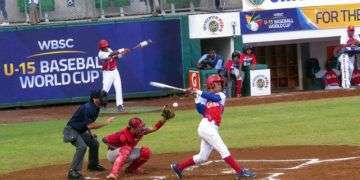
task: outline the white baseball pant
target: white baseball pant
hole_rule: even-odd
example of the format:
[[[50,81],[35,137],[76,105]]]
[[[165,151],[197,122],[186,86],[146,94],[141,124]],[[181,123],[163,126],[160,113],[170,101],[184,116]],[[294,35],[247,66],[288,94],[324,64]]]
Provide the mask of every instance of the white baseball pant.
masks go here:
[[[223,160],[225,158],[231,155],[227,147],[224,143],[218,132],[218,127],[219,126],[215,125],[214,121],[210,122],[207,118],[203,118],[200,123],[198,127],[198,134],[201,138],[200,151],[198,154],[193,156],[193,159],[196,164],[200,164],[208,160],[208,158],[214,148],[220,155]]]
[[[103,71],[103,90],[107,92],[109,92],[110,89],[113,83],[115,89],[116,99],[116,106],[123,105],[122,87],[121,78],[118,70],[116,68],[115,70],[109,71]]]
[[[118,148],[114,150],[108,150],[107,155],[107,159],[112,163],[114,163],[119,154],[120,148]],[[126,162],[127,163],[131,162],[139,158],[140,156],[140,149],[142,148],[134,148],[131,152]]]

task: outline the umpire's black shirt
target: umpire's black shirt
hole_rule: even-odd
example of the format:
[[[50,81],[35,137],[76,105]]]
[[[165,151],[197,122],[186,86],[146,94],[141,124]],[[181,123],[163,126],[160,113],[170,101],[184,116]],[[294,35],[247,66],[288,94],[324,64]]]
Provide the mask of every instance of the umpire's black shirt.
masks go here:
[[[81,105],[74,114],[67,124],[69,126],[75,130],[79,133],[83,133],[88,130],[87,125],[92,124],[90,123],[94,122],[97,118],[100,110],[101,109],[94,104],[95,103],[89,102],[88,103]]]

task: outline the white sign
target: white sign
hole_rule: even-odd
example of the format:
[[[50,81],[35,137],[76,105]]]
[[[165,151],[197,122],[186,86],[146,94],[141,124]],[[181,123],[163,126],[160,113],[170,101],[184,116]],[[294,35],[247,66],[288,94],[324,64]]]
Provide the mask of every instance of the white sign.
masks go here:
[[[240,34],[240,25],[239,21],[240,17],[240,13],[238,12],[232,12],[230,13],[220,13],[206,14],[190,15],[189,18],[189,31],[190,37],[191,39],[212,38],[224,37],[239,36]]]
[[[330,5],[347,4],[351,4],[360,3],[360,0],[242,0],[243,7],[243,11],[265,10],[274,9],[293,8],[300,7],[319,6]]]
[[[270,95],[271,93],[271,86],[270,69],[265,69],[261,70],[250,70],[250,82],[251,90],[250,88],[251,94],[251,96],[255,96]]]

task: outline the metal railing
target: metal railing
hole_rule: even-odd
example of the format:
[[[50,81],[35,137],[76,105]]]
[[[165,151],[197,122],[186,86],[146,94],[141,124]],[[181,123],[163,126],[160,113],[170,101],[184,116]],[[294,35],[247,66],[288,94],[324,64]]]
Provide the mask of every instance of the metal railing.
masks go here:
[[[40,15],[39,17],[42,22],[67,21],[72,20],[84,20],[103,19],[115,17],[146,15],[172,15],[180,13],[220,12],[223,11],[240,11],[242,6],[241,0],[39,0],[39,4],[38,7]],[[30,20],[29,15],[29,0],[5,0],[5,9],[7,12],[10,24],[15,24],[29,23]],[[0,16],[0,24],[4,21],[3,16]]]

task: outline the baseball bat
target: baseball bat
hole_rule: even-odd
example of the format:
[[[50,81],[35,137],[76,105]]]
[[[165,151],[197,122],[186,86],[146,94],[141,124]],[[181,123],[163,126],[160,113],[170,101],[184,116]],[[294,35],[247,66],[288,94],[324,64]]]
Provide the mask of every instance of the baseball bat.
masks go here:
[[[151,81],[149,84],[154,87],[156,87],[164,89],[169,89],[176,90],[184,92],[186,92],[186,89],[176,87],[161,83],[157,82],[155,82]]]

